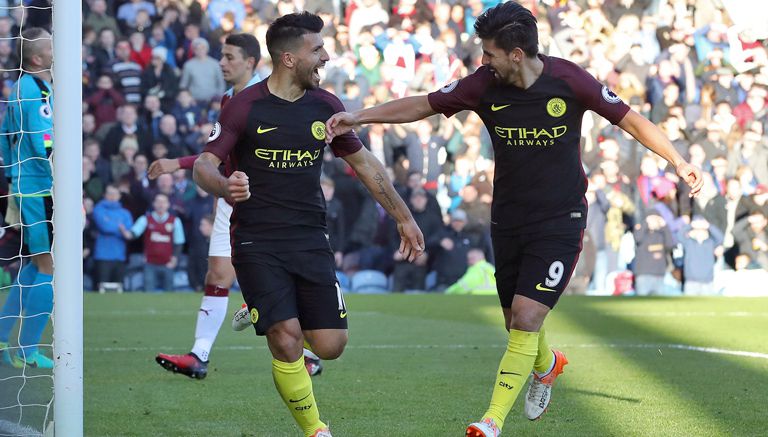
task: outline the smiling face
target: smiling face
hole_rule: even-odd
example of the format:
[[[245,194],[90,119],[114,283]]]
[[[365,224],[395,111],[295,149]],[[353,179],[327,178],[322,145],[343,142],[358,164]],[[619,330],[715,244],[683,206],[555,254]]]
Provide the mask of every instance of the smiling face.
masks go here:
[[[323,40],[319,33],[311,33],[302,36],[303,42],[295,55],[294,75],[296,80],[300,86],[306,89],[318,89],[321,79],[318,71],[323,68],[330,57],[324,47]]]
[[[525,54],[520,48],[516,48],[508,53],[497,45],[492,39],[482,40],[483,57],[481,61],[483,65],[489,68],[492,72],[497,81],[504,83],[512,83],[519,74],[521,69],[521,61]]]

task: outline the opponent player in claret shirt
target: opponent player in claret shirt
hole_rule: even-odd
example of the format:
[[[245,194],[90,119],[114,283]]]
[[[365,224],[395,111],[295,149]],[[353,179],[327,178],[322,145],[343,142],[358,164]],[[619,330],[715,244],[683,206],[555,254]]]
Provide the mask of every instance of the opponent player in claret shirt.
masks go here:
[[[322,18],[308,13],[285,15],[271,24],[265,37],[274,68],[271,77],[236,94],[225,107],[204,151],[194,164],[194,179],[205,191],[236,201],[232,217],[232,261],[257,335],[265,335],[273,357],[272,368],[275,385],[286,405],[306,436],[327,437],[331,435],[326,425],[321,421],[310,378],[304,368],[302,349],[305,339],[321,359],[335,359],[346,346],[348,313],[335,276],[334,259],[328,240],[325,219],[325,201],[319,184],[326,136],[324,120],[344,108],[338,98],[319,88],[319,71],[329,59],[321,38]],[[336,137],[330,144],[332,151],[347,162],[374,197],[396,221],[401,237],[401,252],[411,262],[423,253],[423,237],[408,209],[393,187],[382,164],[362,145],[354,132]],[[219,164],[229,157],[236,171],[227,179],[216,170]]]
[[[449,117],[462,110],[474,110],[483,120],[492,138],[496,163],[492,212],[492,236],[496,262],[497,288],[509,335],[508,346],[501,360],[489,408],[480,421],[469,425],[465,435],[475,437],[497,437],[514,402],[532,370],[533,376],[526,395],[525,414],[531,420],[540,418],[549,404],[552,384],[567,362],[563,353],[548,346],[542,326],[546,316],[556,303],[567,284],[579,255],[587,210],[585,195],[587,184],[580,160],[579,143],[583,113],[587,110],[595,111],[633,136],[646,147],[666,159],[696,195],[702,186],[701,171],[687,163],[658,128],[624,104],[617,96],[577,65],[565,60],[539,54],[536,20],[528,10],[513,1],[488,9],[477,20],[474,28],[483,45],[482,67],[469,76],[428,95],[408,97],[356,112],[337,114],[327,121],[328,140],[361,124],[412,122],[440,112]]]

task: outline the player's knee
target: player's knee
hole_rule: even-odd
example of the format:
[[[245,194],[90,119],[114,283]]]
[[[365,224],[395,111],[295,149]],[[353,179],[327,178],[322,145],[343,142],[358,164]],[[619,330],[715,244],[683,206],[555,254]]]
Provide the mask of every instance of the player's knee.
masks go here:
[[[235,272],[228,258],[224,261],[217,260],[217,257],[210,257],[208,271],[206,275],[206,283],[221,286],[227,288],[231,287],[234,282],[235,276]]]
[[[543,324],[543,318],[538,313],[528,312],[521,312],[517,314],[513,313],[511,322],[509,326],[512,329],[531,332],[538,332]]]
[[[303,344],[303,337],[300,329],[293,329],[289,326],[281,326],[277,325],[270,328],[267,334],[270,346],[270,348],[273,352],[274,357],[282,361],[294,361],[300,357]]]
[[[334,336],[334,338],[312,344],[312,351],[319,357],[324,360],[332,360],[338,358],[343,352],[348,340],[347,332]]]
[[[345,343],[341,344],[337,344],[327,345],[314,349],[313,352],[320,358],[324,360],[332,360],[336,359],[341,356],[344,350],[346,344]]]

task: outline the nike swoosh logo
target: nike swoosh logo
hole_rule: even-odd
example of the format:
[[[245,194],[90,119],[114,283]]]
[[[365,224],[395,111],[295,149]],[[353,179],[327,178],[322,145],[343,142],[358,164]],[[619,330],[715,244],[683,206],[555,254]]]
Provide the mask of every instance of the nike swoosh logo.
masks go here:
[[[556,292],[556,290],[542,286],[542,285],[543,284],[539,283],[535,286],[536,290],[541,291]]]
[[[269,132],[273,130],[277,129],[277,127],[275,127],[264,129],[260,126],[258,126],[257,129],[257,134],[261,134]]]
[[[340,318],[342,318],[342,319],[347,317],[347,313],[348,312],[344,311],[340,313]]]
[[[292,403],[296,403],[300,402],[305,399],[309,397],[312,393],[311,390],[306,396],[300,399],[296,400],[289,399],[289,402]]]
[[[502,375],[506,375],[507,374],[521,376],[519,373],[511,372],[507,372],[502,370],[502,371],[498,372]]]
[[[501,105],[497,106],[494,104],[491,105],[491,110],[495,112],[501,110],[511,105],[509,104],[505,105]]]

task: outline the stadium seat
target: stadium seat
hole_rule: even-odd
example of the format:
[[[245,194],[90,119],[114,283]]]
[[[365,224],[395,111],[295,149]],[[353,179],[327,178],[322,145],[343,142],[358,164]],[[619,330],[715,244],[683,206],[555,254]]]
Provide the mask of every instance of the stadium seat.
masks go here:
[[[124,281],[124,290],[129,291],[136,291],[143,290],[144,286],[144,282],[143,271],[134,271],[130,273],[127,272]]]
[[[335,272],[339,286],[342,290],[342,291],[346,292],[351,289],[350,288],[350,280],[348,276],[344,273],[341,271],[336,270],[338,271]]]
[[[187,271],[177,270],[174,273],[173,283],[174,285],[174,290],[167,290],[170,291],[191,291]]]
[[[426,275],[425,280],[425,290],[428,291],[433,291],[433,290],[437,285],[437,272],[435,271],[431,271]]]
[[[375,270],[363,270],[357,272],[352,276],[350,290],[352,293],[375,294],[387,293],[389,290],[387,276],[382,272]]]

